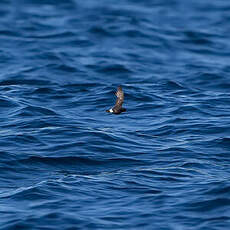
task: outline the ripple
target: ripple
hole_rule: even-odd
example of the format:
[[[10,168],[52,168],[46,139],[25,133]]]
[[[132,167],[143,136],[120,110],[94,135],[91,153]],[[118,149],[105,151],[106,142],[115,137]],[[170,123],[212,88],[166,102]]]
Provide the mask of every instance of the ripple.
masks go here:
[[[42,115],[45,116],[54,116],[58,114],[51,109],[49,109],[37,106],[27,106],[17,111],[15,115],[18,116],[25,117],[42,116]]]
[[[101,68],[99,68],[95,66],[97,72],[105,74],[122,74],[131,73],[132,71],[124,66],[120,64],[115,64],[117,65],[111,65],[105,66]]]
[[[144,163],[140,161],[135,159],[129,158],[114,158],[103,160],[89,158],[79,157],[70,156],[66,157],[41,157],[33,156],[27,159],[20,160],[20,163],[26,164],[30,164],[35,165],[44,164],[57,167],[62,167],[66,168],[66,166],[74,166],[75,168],[85,166],[91,166],[102,167],[106,165],[111,168],[121,167],[128,166],[141,165]],[[92,170],[93,172],[93,167]]]
[[[10,99],[6,98],[2,97],[4,98],[0,98],[0,109],[2,107],[4,109],[13,107],[11,108],[14,108],[18,106],[18,103],[14,102],[13,100],[8,100]]]
[[[49,33],[45,35],[46,34],[34,36],[29,36],[30,38],[43,39],[53,39],[53,40],[57,39],[70,38],[74,36],[75,35],[74,33],[69,31],[66,31],[64,32],[51,34]]]
[[[195,210],[199,212],[208,212],[214,210],[215,210],[221,207],[228,206],[230,205],[230,200],[227,198],[218,198],[216,199],[211,199],[203,201],[195,202],[191,203],[190,208],[190,210]]]
[[[46,85],[50,83],[48,81],[40,80],[36,80],[20,79],[13,79],[11,80],[4,80],[0,82],[0,86],[6,86],[13,85],[11,86],[18,85]]]

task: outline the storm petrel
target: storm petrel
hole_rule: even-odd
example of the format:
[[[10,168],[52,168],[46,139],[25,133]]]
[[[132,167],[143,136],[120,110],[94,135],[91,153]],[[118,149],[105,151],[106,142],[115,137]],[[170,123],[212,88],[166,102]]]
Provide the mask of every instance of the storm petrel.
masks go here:
[[[127,110],[124,108],[122,108],[122,105],[124,101],[124,93],[121,86],[120,85],[117,89],[116,93],[115,94],[117,98],[116,102],[114,107],[108,110],[105,111],[111,113],[116,114],[121,114],[119,113],[124,112]]]

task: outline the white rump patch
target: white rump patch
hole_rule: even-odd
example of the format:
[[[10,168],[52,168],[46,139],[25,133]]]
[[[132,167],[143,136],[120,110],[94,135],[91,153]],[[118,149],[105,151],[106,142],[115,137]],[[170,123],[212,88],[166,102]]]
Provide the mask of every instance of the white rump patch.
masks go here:
[[[111,113],[113,113],[113,109],[112,108],[108,111]]]

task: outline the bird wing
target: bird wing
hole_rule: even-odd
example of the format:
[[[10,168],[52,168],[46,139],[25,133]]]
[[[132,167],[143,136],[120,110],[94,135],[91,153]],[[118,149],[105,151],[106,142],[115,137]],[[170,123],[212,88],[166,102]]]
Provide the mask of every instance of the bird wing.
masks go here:
[[[117,97],[116,103],[114,107],[121,108],[124,101],[124,93],[121,86],[119,86],[115,94]]]

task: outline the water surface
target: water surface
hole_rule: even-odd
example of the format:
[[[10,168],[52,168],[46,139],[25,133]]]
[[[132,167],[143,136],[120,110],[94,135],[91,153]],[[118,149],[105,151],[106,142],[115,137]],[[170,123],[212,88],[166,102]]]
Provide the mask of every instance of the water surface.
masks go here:
[[[0,4],[0,133],[0,215],[0,229],[8,230],[19,229],[47,230],[54,229],[137,229],[180,230],[184,229],[205,230],[230,229],[230,170],[229,166],[230,132],[230,67],[229,18],[230,2],[226,0],[210,1],[206,0],[134,1],[129,0],[115,1],[33,0],[20,0],[14,1],[2,0]],[[114,93],[118,85],[122,85],[125,92],[125,105],[127,112],[117,116],[105,113],[115,102]]]

